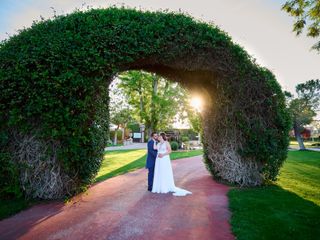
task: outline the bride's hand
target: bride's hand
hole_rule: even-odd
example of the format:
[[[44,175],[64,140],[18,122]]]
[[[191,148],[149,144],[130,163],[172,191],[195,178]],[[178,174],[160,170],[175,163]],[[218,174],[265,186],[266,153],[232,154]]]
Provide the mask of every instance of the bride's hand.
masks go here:
[[[158,156],[160,158],[162,158],[163,156],[160,152]]]

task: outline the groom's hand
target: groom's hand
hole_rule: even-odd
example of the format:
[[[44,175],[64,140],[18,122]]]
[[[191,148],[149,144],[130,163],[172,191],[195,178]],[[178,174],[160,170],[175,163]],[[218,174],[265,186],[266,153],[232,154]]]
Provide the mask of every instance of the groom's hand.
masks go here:
[[[160,153],[158,156],[160,158],[164,157],[162,156],[164,155]]]

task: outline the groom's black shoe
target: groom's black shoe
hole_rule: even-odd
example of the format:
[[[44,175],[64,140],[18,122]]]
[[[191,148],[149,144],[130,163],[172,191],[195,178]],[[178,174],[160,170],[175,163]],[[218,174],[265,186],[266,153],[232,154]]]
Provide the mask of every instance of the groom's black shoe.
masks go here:
[[[148,191],[151,192],[153,190],[149,188],[148,187]]]

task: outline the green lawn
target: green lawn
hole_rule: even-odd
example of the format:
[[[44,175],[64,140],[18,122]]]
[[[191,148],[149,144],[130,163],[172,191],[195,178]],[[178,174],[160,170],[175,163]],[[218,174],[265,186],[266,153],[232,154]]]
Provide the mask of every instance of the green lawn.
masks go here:
[[[20,199],[16,199],[12,200],[6,199],[0,199],[0,220],[12,215],[16,213],[29,207],[31,204],[30,202],[22,198]]]
[[[288,239],[306,240],[310,239],[320,239],[320,153],[308,151],[290,151],[287,160],[282,168],[279,179],[274,185],[257,188],[251,188],[243,189],[235,188],[229,191],[229,200],[232,213],[231,223],[232,229],[238,240],[269,239],[275,240],[279,239],[283,240]]]
[[[320,142],[318,141],[304,141],[304,144],[306,148],[319,148]],[[299,146],[298,142],[296,141],[290,141],[290,147],[295,147]]]
[[[143,150],[122,150],[106,151],[106,153],[100,169],[95,180],[97,182],[131,171],[144,167],[146,162],[146,150],[142,149]],[[202,150],[191,150],[189,151],[177,151],[170,154],[172,160],[181,158],[190,157],[203,154]]]

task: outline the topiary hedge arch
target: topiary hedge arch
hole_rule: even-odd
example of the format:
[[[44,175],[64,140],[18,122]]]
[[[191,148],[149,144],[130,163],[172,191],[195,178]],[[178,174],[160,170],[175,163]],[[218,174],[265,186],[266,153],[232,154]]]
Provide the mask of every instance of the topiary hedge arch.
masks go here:
[[[203,112],[205,161],[207,167],[215,178],[246,186],[260,185],[267,180],[274,180],[287,154],[288,136],[290,121],[285,106],[284,96],[279,85],[271,72],[257,65],[253,59],[239,46],[234,43],[223,31],[211,25],[197,21],[182,14],[155,12],[144,12],[121,8],[109,8],[74,13],[33,24],[31,28],[23,30],[0,45],[0,68],[1,94],[0,99],[1,121],[1,162],[2,168],[1,190],[6,192],[14,182],[14,173],[18,173],[20,186],[27,196],[48,199],[58,198],[73,193],[90,183],[100,166],[108,134],[108,86],[114,76],[121,71],[136,69],[151,71],[178,82],[204,96],[207,102]]]

